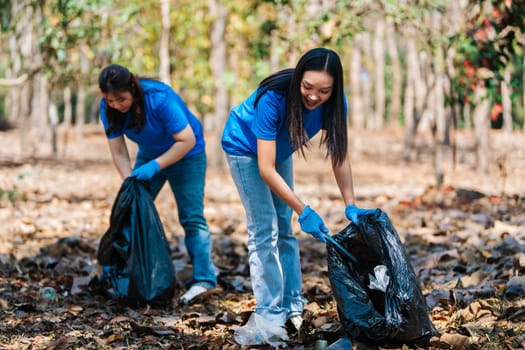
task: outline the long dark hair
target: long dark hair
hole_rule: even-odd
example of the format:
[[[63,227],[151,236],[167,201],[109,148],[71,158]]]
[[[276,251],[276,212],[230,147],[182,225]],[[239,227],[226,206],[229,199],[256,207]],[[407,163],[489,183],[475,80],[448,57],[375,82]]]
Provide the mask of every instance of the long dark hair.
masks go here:
[[[326,156],[330,155],[334,165],[341,164],[345,159],[348,147],[347,132],[343,94],[343,73],[342,66],[339,56],[332,50],[325,48],[314,48],[302,56],[295,68],[282,70],[267,77],[260,82],[255,102],[255,106],[262,95],[268,91],[272,90],[286,94],[286,121],[290,138],[293,148],[300,151],[304,157],[304,148],[308,148],[308,137],[304,128],[302,114],[302,99],[300,89],[302,79],[305,71],[325,71],[333,78],[333,87],[331,96],[325,103],[323,119],[323,127],[326,131],[321,140],[321,144],[326,144],[327,150]]]
[[[132,105],[130,109],[131,117],[127,127],[131,128],[135,127],[139,131],[145,126],[145,118],[144,97],[138,76],[134,75],[125,67],[115,64],[111,64],[103,69],[99,75],[99,87],[102,93],[122,92],[129,91],[133,99]],[[106,102],[105,110],[108,121],[109,127],[106,133],[109,134],[114,131],[123,129],[124,114],[117,110],[110,107]]]

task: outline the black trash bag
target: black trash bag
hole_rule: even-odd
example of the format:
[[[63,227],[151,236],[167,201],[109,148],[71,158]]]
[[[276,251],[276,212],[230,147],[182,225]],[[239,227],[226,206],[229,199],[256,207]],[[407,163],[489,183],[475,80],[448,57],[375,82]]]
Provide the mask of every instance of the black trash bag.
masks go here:
[[[328,244],[328,269],[330,282],[337,304],[338,314],[346,337],[372,345],[393,346],[410,345],[427,346],[431,337],[439,335],[428,314],[429,310],[414,271],[408,259],[405,249],[387,215],[379,209],[363,218],[358,226],[352,223],[332,238],[358,261],[356,263],[333,244]],[[379,265],[384,265],[390,279],[385,292],[370,288],[370,274],[374,275],[374,268]]]
[[[129,177],[123,182],[112,208],[109,228],[101,239],[97,253],[97,258],[103,269],[102,281],[106,284],[109,293],[130,306],[164,306],[170,304],[174,294],[176,278],[169,245],[166,238],[163,226],[151,196],[144,182],[133,177]]]

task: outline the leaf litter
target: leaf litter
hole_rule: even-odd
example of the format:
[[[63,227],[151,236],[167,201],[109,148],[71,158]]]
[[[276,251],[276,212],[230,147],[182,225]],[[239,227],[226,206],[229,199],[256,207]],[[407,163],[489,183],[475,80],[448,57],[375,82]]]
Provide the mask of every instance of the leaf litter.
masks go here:
[[[249,279],[243,210],[227,172],[210,169],[207,180],[206,213],[214,242],[213,255],[219,274],[219,285],[191,305],[179,306],[177,301],[191,272],[171,193],[163,190],[156,201],[170,242],[179,285],[172,305],[165,308],[130,308],[110,298],[96,281],[100,272],[95,257],[98,241],[107,228],[111,206],[120,183],[104,148],[102,134],[93,134],[76,147],[81,150],[88,145],[99,152],[61,159],[33,158],[31,162],[5,162],[13,165],[3,168],[0,190],[0,349],[242,349],[234,340],[233,331],[247,321],[255,305]],[[521,349],[525,347],[525,197],[518,191],[506,193],[470,189],[458,180],[440,188],[417,183],[410,189],[392,193],[388,180],[402,175],[392,176],[392,170],[410,168],[408,164],[392,164],[386,178],[374,177],[374,183],[366,184],[367,164],[382,163],[381,154],[367,155],[354,162],[356,189],[363,207],[382,207],[390,216],[404,243],[429,305],[431,318],[442,335],[431,340],[431,349]],[[303,273],[303,290],[307,301],[304,326],[299,334],[290,330],[289,349],[313,349],[317,339],[333,342],[343,334],[328,279],[325,246],[300,231],[294,223],[300,245]],[[297,160],[297,189],[300,196],[309,198],[335,233],[346,225],[336,188],[328,170]],[[388,135],[382,134],[368,142],[389,142]],[[313,161],[322,164],[323,158],[313,154]],[[311,165],[318,173],[308,179]],[[354,344],[354,348],[365,349],[365,344]],[[262,344],[253,348],[271,349]],[[460,174],[456,176],[476,176],[471,173]],[[362,193],[359,184],[364,183]]]

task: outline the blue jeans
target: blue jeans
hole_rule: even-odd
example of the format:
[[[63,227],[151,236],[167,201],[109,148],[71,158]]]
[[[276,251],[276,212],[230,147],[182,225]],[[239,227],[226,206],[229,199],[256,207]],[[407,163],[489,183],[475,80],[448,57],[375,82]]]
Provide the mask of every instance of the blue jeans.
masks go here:
[[[164,184],[168,181],[176,201],[179,221],[185,232],[185,244],[192,263],[192,280],[189,285],[200,285],[207,288],[214,288],[217,282],[214,265],[211,258],[211,237],[203,211],[204,190],[206,167],[206,153],[202,152],[188,158],[184,158],[177,162],[163,169],[149,181],[150,189],[153,199],[157,196]],[[137,158],[135,168],[148,161],[150,159]]]
[[[292,232],[291,221],[293,211],[284,201],[274,194],[263,180],[260,175],[256,157],[248,156],[239,156],[227,154],[227,159],[233,179],[239,192],[241,201],[246,212],[248,236],[248,253],[251,283],[257,304],[255,312],[277,325],[284,326],[287,319],[293,316],[302,314],[304,308],[305,300],[302,295],[302,280],[298,242]],[[293,188],[293,161],[291,157],[284,161],[276,164],[276,169],[290,187]]]

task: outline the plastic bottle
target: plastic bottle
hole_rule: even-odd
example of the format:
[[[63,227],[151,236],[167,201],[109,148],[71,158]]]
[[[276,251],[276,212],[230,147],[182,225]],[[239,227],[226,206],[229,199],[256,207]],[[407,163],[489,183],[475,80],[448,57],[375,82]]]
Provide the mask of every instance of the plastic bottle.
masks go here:
[[[52,300],[56,298],[56,291],[54,288],[50,287],[45,287],[41,289],[40,293],[43,299],[50,300]]]

